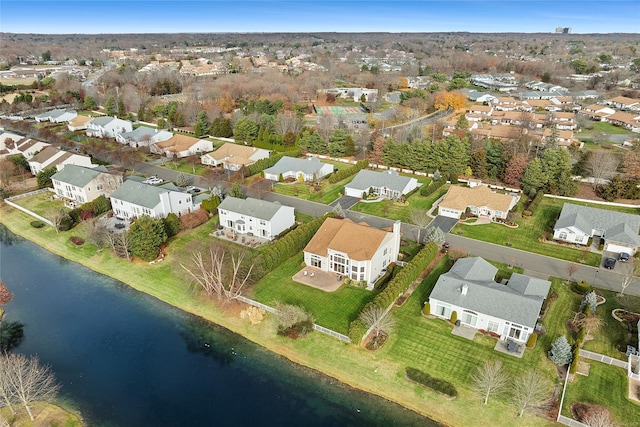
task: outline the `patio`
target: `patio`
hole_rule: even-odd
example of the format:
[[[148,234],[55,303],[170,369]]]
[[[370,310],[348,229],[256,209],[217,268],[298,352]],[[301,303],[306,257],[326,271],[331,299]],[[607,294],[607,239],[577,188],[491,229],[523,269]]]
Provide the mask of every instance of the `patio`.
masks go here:
[[[339,276],[333,272],[326,272],[313,268],[306,267],[294,275],[292,279],[296,282],[322,290],[326,292],[332,292],[340,288],[344,280],[344,276]]]
[[[260,246],[269,242],[269,240],[250,235],[239,234],[231,230],[226,229],[220,230],[210,233],[211,236],[245,246],[253,248]]]
[[[504,354],[510,355],[515,357],[522,358],[524,354],[525,348],[525,343],[519,343],[509,339],[506,340],[498,340],[494,348],[494,350],[498,351]]]
[[[105,216],[100,219],[105,223],[105,225],[108,231],[113,234],[118,234],[129,230],[130,222],[129,220],[120,218],[113,216],[109,217]]]

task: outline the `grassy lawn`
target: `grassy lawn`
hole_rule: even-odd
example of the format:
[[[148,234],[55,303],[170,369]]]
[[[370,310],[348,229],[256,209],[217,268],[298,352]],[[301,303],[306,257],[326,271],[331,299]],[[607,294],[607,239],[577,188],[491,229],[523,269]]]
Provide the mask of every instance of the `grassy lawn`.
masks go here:
[[[375,297],[376,293],[362,289],[343,285],[337,290],[333,292],[327,292],[292,281],[292,276],[300,270],[303,259],[302,252],[287,261],[277,269],[266,276],[251,288],[249,297],[268,305],[275,306],[276,302],[298,305],[306,309],[313,314],[316,323],[320,325],[344,334],[348,333],[349,323],[357,317],[362,307]]]
[[[195,165],[195,174],[194,171],[194,167],[190,164],[184,159],[180,159],[177,163],[172,162],[168,162],[162,165],[164,167],[168,169],[180,172],[187,174],[201,175],[203,171],[208,167],[199,163]]]
[[[515,230],[496,223],[477,226],[470,226],[459,224],[455,226],[453,232],[460,235],[501,245],[511,244],[514,248],[575,262],[583,262],[588,265],[599,266],[601,256],[597,254],[588,252],[568,245],[561,245],[538,241],[543,235],[552,236],[553,232],[553,227],[562,209],[564,201],[549,198],[545,198],[533,216],[529,218],[520,217],[513,220],[520,226]],[[585,204],[585,205],[599,208],[637,214],[638,208],[600,206],[595,204]]]
[[[567,385],[562,414],[571,418],[570,405],[577,402],[599,404],[609,409],[615,421],[614,425],[633,425],[632,420],[640,420],[640,404],[627,400],[628,390],[628,382],[625,370],[598,362],[589,360],[590,367],[589,376],[576,375],[575,380]]]
[[[397,204],[390,200],[384,200],[377,202],[370,203],[366,202],[358,202],[351,210],[390,219],[397,220],[407,223],[412,223],[410,216],[411,209],[429,210],[438,199],[447,192],[449,185],[444,185],[437,191],[426,197],[421,196],[419,191],[415,193],[408,198],[408,205]],[[418,180],[421,184],[428,185],[428,180]]]
[[[634,135],[634,133],[621,127],[610,124],[612,123],[602,122],[591,122],[594,128],[590,129],[585,129],[581,131],[578,135],[592,135],[596,133],[603,132],[607,134],[613,134]]]
[[[356,176],[354,175],[331,185],[327,180],[323,181],[321,185],[322,191],[317,191],[311,192],[312,185],[304,183],[278,183],[273,186],[275,192],[281,194],[292,197],[297,197],[306,200],[327,204],[331,203],[339,198],[344,189],[344,185],[348,183]],[[332,162],[324,160],[323,162],[331,163],[336,169],[343,169],[352,166],[339,162]]]
[[[61,199],[50,200],[54,193],[49,192],[45,192],[34,196],[24,198],[14,201],[14,203],[46,218],[46,214],[49,209],[55,208],[62,209],[64,206]],[[36,218],[32,218],[34,221]]]

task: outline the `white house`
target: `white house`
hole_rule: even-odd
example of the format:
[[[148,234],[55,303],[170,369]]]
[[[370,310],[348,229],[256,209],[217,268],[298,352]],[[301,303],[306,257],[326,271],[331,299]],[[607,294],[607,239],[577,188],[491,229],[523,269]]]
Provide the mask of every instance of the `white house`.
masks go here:
[[[497,218],[506,219],[509,211],[515,206],[519,199],[519,195],[503,194],[494,192],[484,185],[479,185],[472,188],[457,186],[451,186],[438,206],[438,215],[459,219],[468,207],[473,215],[486,216],[492,219]]]
[[[380,197],[391,199],[398,199],[419,187],[417,179],[399,175],[396,171],[391,170],[383,171],[360,170],[351,182],[345,185],[345,195],[358,198],[364,198],[371,192]]]
[[[294,225],[295,220],[293,207],[285,206],[277,202],[271,202],[250,198],[245,199],[230,197],[226,197],[218,207],[220,225],[226,229],[232,230],[239,234],[244,234],[253,235],[270,240]]]
[[[94,118],[86,123],[86,136],[103,138],[105,137],[114,138],[118,133],[131,132],[132,130],[132,123],[129,121],[120,119],[115,117],[105,116]]]
[[[118,133],[115,137],[117,142],[122,144],[129,145],[134,148],[148,146],[155,143],[167,140],[174,136],[171,132],[145,126],[141,126],[130,132]]]
[[[82,203],[90,202],[100,196],[108,197],[123,183],[122,174],[112,174],[104,166],[98,166],[94,168],[88,168],[71,164],[68,164],[52,176],[53,185],[55,192],[58,196]]]
[[[213,150],[213,143],[208,140],[195,138],[190,136],[180,134],[176,134],[164,141],[158,142],[149,146],[151,151],[151,152],[168,157],[174,157],[181,158],[208,152]]]
[[[397,261],[400,245],[400,221],[394,223],[392,231],[386,231],[372,227],[363,223],[359,224],[347,219],[327,218],[311,240],[304,249],[304,260],[306,265],[311,268],[315,268],[325,272],[332,272],[355,281],[363,281],[367,283],[367,288],[372,289],[377,279],[382,275],[389,264]]]
[[[547,296],[551,285],[549,281],[531,277],[514,272],[506,285],[495,282],[495,276],[498,269],[480,257],[471,257],[458,259],[449,272],[441,275],[429,297],[430,314],[445,319],[450,319],[453,312],[457,313],[457,318],[462,325],[498,334],[502,340],[510,339],[525,344],[535,329],[542,305]]]
[[[70,121],[68,122],[67,127],[71,133],[79,130],[83,130],[87,129],[87,125],[92,119],[92,117],[88,116],[78,115]]]
[[[241,145],[232,143],[225,143],[215,151],[201,156],[201,163],[205,165],[210,165],[216,167],[221,165],[226,169],[234,171],[240,170],[244,166],[248,166],[259,160],[270,157],[271,151],[250,146]]]
[[[604,239],[604,250],[619,253],[625,252],[634,255],[640,245],[640,237],[638,233],[640,229],[640,216],[631,214],[573,204],[565,202],[559,217],[554,226],[554,239],[571,243],[583,245],[588,244],[589,238],[596,237]]]
[[[49,121],[50,122],[59,123],[68,122],[78,116],[77,112],[74,110],[59,109],[55,109],[41,114],[39,114],[34,117],[37,122]]]
[[[50,146],[51,144],[42,141],[36,140],[29,138],[22,138],[16,142],[12,148],[8,148],[11,155],[12,154],[21,154],[28,160],[37,154],[45,148]]]
[[[196,201],[190,193],[181,191],[171,183],[166,184],[158,187],[131,180],[126,181],[117,189],[111,195],[112,209],[116,216],[123,218],[132,218],[146,215],[155,218],[164,218],[171,213],[178,215],[187,214],[200,209],[200,203]]]
[[[309,157],[305,159],[295,158],[284,156],[274,166],[264,170],[264,177],[269,180],[276,181],[283,179],[293,178],[299,181],[313,181],[318,180],[333,172],[333,165],[321,162],[316,157]]]
[[[72,164],[90,168],[96,166],[91,163],[91,158],[89,157],[61,150],[53,146],[48,146],[30,159],[28,161],[32,175],[35,175],[42,170],[55,167],[59,170],[65,165]]]

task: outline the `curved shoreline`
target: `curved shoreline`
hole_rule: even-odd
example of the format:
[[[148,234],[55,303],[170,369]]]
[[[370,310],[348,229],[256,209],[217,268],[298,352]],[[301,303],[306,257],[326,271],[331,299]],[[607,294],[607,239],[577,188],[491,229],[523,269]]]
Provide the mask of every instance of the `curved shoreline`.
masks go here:
[[[269,322],[253,325],[206,301],[188,296],[173,300],[164,285],[171,283],[175,286],[178,279],[174,277],[166,283],[148,283],[138,269],[125,270],[116,268],[110,270],[105,261],[112,256],[107,251],[87,257],[80,249],[77,256],[57,249],[67,248],[65,243],[69,236],[62,237],[51,230],[30,228],[25,215],[11,208],[0,208],[2,215],[0,221],[11,231],[50,252],[112,278],[172,306],[225,328],[297,364],[314,370],[354,388],[388,400],[443,425],[452,426],[465,426],[464,408],[426,392],[418,392],[409,384],[397,379],[398,372],[404,372],[405,367],[387,358],[358,349],[321,334],[312,334],[303,340],[278,339]],[[536,417],[504,420],[500,425],[552,425],[545,420]],[[328,361],[311,354],[312,347],[319,344],[329,349],[334,356]],[[487,415],[473,412],[479,422],[496,425],[496,420],[487,419]],[[351,368],[352,364],[368,370],[365,375],[356,375]]]

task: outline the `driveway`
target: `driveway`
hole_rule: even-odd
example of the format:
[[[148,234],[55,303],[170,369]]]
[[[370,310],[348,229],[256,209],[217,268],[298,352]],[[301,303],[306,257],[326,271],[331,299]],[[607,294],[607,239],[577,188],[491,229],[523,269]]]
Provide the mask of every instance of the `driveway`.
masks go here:
[[[342,196],[337,200],[331,203],[330,206],[335,207],[339,203],[342,208],[342,209],[346,210],[350,208],[360,201],[360,199],[355,197],[349,196]]]
[[[429,227],[439,227],[445,234],[450,232],[453,227],[455,226],[459,219],[437,215],[434,219],[429,225]]]

